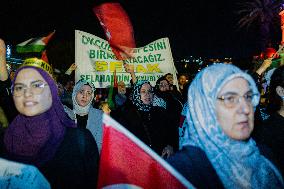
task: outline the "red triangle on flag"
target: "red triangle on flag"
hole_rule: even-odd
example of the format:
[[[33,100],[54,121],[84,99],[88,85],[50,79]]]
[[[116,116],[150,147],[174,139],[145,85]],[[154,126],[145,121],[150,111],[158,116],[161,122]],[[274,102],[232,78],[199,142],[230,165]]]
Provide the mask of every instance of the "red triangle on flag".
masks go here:
[[[48,43],[55,33],[55,31],[54,31],[47,36],[42,39],[42,40],[47,46]]]
[[[103,140],[100,163],[98,188],[109,187],[115,187],[124,188],[128,187],[137,188],[156,188],[171,189],[194,188],[188,181],[164,160],[136,137],[114,120],[105,114],[103,120],[104,125],[103,132]]]
[[[42,53],[41,59],[48,63],[49,63],[49,62],[46,51],[45,49]]]

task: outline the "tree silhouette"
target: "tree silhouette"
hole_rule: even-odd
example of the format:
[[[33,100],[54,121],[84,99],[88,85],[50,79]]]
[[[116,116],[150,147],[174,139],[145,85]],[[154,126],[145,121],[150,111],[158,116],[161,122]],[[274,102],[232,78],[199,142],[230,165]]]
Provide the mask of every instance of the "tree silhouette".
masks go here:
[[[275,28],[280,29],[280,21],[279,12],[282,6],[283,0],[252,0],[252,1],[240,3],[236,12],[237,13],[239,17],[238,21],[237,26],[239,30],[242,29],[246,28],[247,30],[252,29],[256,29],[256,33],[259,37],[260,50],[263,51],[265,50],[268,44],[272,41],[271,37],[271,33]]]

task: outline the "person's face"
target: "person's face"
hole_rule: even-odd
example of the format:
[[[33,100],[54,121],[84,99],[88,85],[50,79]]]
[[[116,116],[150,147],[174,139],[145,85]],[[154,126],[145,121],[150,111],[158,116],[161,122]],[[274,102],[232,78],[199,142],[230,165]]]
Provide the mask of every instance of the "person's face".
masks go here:
[[[66,90],[69,91],[73,91],[74,85],[74,81],[68,81],[65,87]]]
[[[179,77],[179,81],[178,79],[180,85],[182,85],[186,84],[186,76],[183,76],[183,75]]]
[[[60,96],[64,93],[64,88],[61,83],[57,83],[58,93],[59,97]]]
[[[119,82],[118,85],[118,93],[121,94],[126,94],[126,87],[124,82]]]
[[[167,75],[166,78],[168,82],[172,85],[173,83],[173,76],[171,75]]]
[[[18,111],[22,114],[26,116],[34,116],[39,115],[49,110],[52,104],[52,95],[49,87],[43,77],[36,70],[29,68],[28,69],[24,69],[19,72],[15,81],[14,88],[13,97],[15,105]],[[15,96],[15,90],[19,91],[23,91],[23,94],[19,96]]]
[[[244,95],[248,95],[252,93],[246,80],[242,78],[235,78],[224,85],[224,86],[218,94],[218,98],[223,97],[228,99],[228,101],[234,97],[240,97],[237,102],[233,107],[229,107],[225,106],[225,101],[219,99],[216,103],[216,108],[217,118],[220,125],[225,134],[231,138],[237,140],[245,140],[249,138],[253,130],[254,126],[254,116],[253,105],[249,102],[245,100]]]
[[[167,81],[166,80],[162,80],[161,82],[160,80],[159,86],[159,90],[163,92],[166,91],[170,90],[169,89],[169,85]]]
[[[78,105],[84,107],[88,105],[92,97],[93,91],[92,93],[92,88],[88,85],[83,85],[79,91],[78,92],[76,96],[76,101]]]
[[[141,98],[142,102],[147,105],[151,104],[153,99],[153,95],[152,88],[148,83],[144,83],[146,84],[143,84],[140,90]]]

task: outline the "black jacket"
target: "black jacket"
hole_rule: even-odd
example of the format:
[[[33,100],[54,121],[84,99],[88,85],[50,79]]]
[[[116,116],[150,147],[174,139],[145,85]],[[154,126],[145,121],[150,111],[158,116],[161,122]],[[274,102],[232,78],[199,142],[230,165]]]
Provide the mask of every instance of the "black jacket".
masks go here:
[[[99,154],[97,146],[95,141],[92,135],[89,130],[85,129],[73,128],[66,128],[66,130],[63,141],[58,148],[53,158],[42,166],[41,167],[37,167],[49,182],[52,189],[73,189],[82,188],[86,189],[90,188],[96,188],[97,184],[98,174],[99,158]],[[7,159],[9,159],[4,150],[4,153],[0,155]],[[5,149],[3,146],[1,150]]]
[[[148,112],[138,111],[131,101],[127,101],[125,105],[121,107],[114,112],[112,112],[111,116],[132,133],[155,151],[160,155],[161,155],[163,148],[169,145],[174,146],[178,142],[178,138],[175,138],[174,131],[175,133],[175,127],[172,121],[166,113],[164,109],[159,107],[154,107]]]

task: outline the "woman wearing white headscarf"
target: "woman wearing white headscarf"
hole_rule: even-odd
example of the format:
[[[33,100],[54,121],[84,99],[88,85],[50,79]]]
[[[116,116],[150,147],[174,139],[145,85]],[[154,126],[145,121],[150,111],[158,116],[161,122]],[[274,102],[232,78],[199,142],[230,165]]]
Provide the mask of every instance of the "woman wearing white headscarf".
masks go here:
[[[89,82],[81,80],[79,80],[76,84],[73,89],[72,97],[73,103],[73,110],[70,109],[66,106],[64,106],[65,111],[69,116],[72,120],[74,120],[79,128],[86,128],[90,130],[96,141],[99,151],[100,152],[102,144],[102,119],[103,113],[100,109],[96,109],[92,106],[92,102],[94,98],[95,88],[93,84]]]
[[[188,124],[184,138],[183,149],[167,161],[179,171],[192,183],[198,188],[237,188],[284,188],[283,180],[278,170],[266,157],[262,149],[257,147],[255,142],[250,136],[254,126],[254,110],[259,101],[259,93],[255,84],[252,78],[238,68],[232,65],[222,64],[216,64],[202,70],[195,78],[189,88],[188,95],[188,105],[187,120]]]

